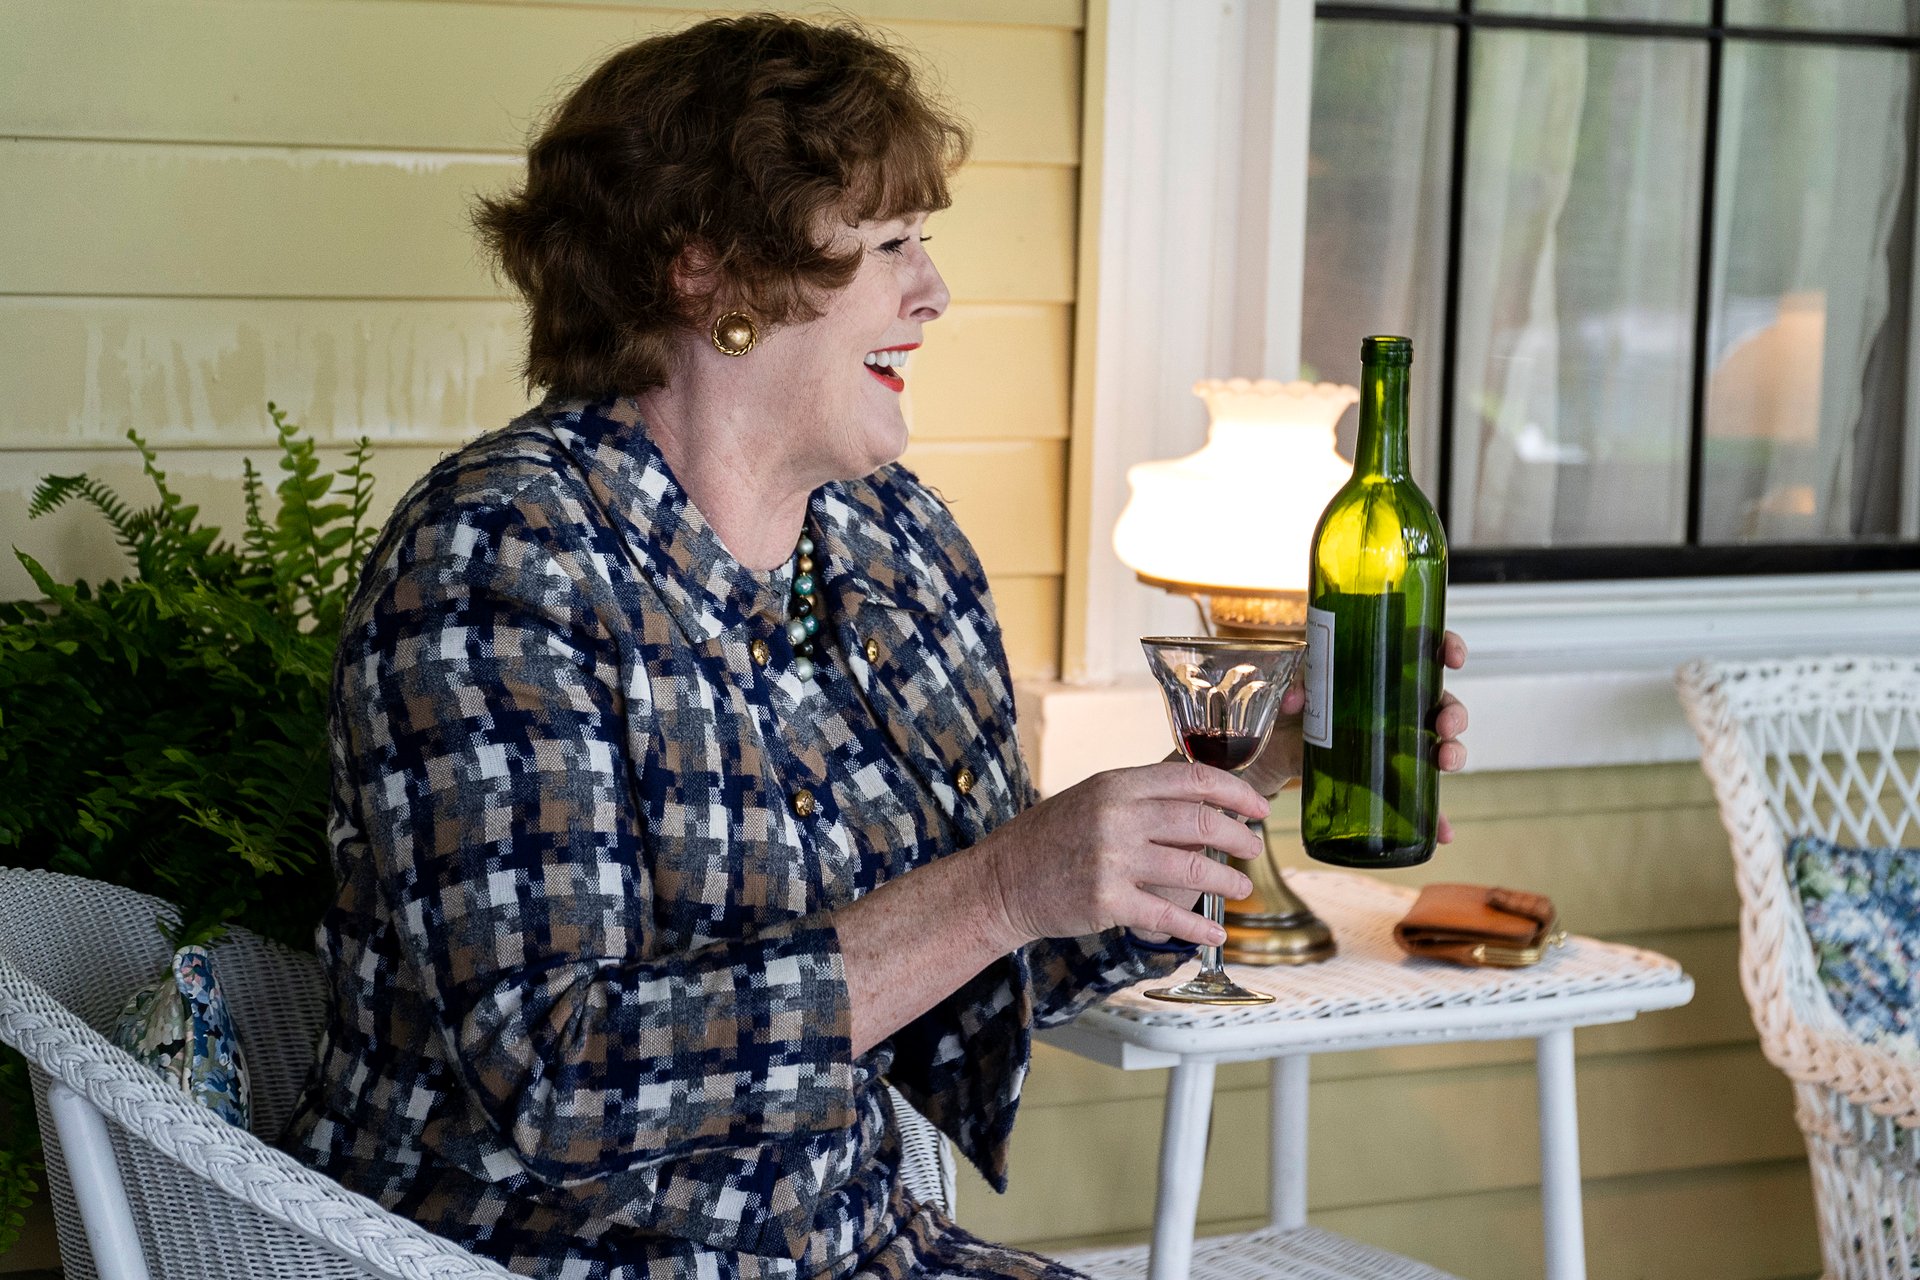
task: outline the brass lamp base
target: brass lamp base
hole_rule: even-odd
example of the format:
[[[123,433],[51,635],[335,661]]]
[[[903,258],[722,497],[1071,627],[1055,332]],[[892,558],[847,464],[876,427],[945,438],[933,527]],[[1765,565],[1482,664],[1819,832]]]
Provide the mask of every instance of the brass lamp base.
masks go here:
[[[1226,903],[1223,922],[1227,936],[1222,957],[1229,962],[1260,965],[1317,963],[1334,957],[1338,948],[1330,929],[1287,885],[1270,851],[1243,868],[1254,884],[1248,897]],[[1264,835],[1262,822],[1248,824]]]
[[[1221,953],[1227,962],[1262,966],[1311,964],[1330,959],[1337,953],[1337,946],[1327,925],[1311,911],[1292,916],[1245,916],[1228,913],[1224,922],[1227,938]]]

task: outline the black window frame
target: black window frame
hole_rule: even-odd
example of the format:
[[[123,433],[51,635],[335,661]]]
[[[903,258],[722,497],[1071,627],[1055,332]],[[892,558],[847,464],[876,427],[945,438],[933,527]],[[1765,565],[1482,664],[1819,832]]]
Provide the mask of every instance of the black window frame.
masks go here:
[[[1703,545],[1699,540],[1723,60],[1728,41],[1902,49],[1920,63],[1920,35],[1727,24],[1727,0],[1711,0],[1706,23],[1477,12],[1475,0],[1453,0],[1453,8],[1407,8],[1352,0],[1317,0],[1315,20],[1387,23],[1455,28],[1436,495],[1443,523],[1450,517],[1453,477],[1454,409],[1457,391],[1457,336],[1474,32],[1481,29],[1691,40],[1707,44],[1706,96],[1695,284],[1685,543],[1450,549],[1450,578],[1457,583],[1596,581],[1642,578],[1920,571],[1920,540],[1859,542],[1822,541]],[[1920,155],[1911,158],[1907,181],[1920,183]],[[1920,93],[1920,65],[1915,65],[1911,92]],[[1906,388],[1909,400],[1920,395],[1920,381]]]

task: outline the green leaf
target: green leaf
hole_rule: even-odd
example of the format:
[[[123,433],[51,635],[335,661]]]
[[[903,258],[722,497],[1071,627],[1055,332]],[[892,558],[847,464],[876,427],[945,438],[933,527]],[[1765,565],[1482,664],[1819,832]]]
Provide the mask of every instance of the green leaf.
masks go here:
[[[126,575],[93,584],[60,581],[28,554],[15,550],[38,599],[0,603],[0,841],[8,864],[54,868],[164,896],[183,908],[170,936],[201,939],[236,924],[303,948],[332,895],[327,838],[327,704],[337,635],[359,570],[372,549],[370,447],[363,439],[330,471],[313,441],[271,405],[280,475],[272,493],[251,459],[242,468],[244,526],[231,544],[173,489],[152,448],[129,434],[155,497],[143,508],[87,475],[46,478],[29,505],[36,516],[79,504],[104,523],[131,561]],[[35,1185],[37,1138],[0,1125],[0,1252],[19,1196]],[[9,1117],[0,1089],[0,1123]]]

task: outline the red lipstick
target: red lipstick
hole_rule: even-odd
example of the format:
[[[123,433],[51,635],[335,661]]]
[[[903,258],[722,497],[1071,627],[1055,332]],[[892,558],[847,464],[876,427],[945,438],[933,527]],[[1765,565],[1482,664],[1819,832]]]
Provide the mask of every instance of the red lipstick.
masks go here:
[[[896,393],[904,391],[905,381],[894,369],[863,363],[863,367],[877,381]],[[874,349],[876,352],[909,351],[916,350],[922,344],[915,342]]]

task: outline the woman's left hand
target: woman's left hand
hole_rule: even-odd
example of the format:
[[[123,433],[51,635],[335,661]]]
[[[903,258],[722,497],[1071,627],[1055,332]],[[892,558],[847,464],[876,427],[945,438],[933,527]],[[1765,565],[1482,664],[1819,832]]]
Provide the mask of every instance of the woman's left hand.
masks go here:
[[[1304,689],[1297,684],[1285,693],[1280,708],[1280,718],[1263,753],[1241,774],[1262,795],[1272,796],[1301,774],[1303,753],[1301,714],[1305,704]],[[1468,727],[1467,709],[1453,694],[1443,692],[1434,727],[1437,735],[1436,760],[1442,772],[1456,772],[1464,767],[1467,757],[1466,746],[1458,740]],[[1459,635],[1449,630],[1443,636],[1441,655],[1444,666],[1457,670],[1465,667],[1468,647]],[[1452,840],[1452,829],[1444,814],[1439,816],[1438,841],[1446,844]]]

